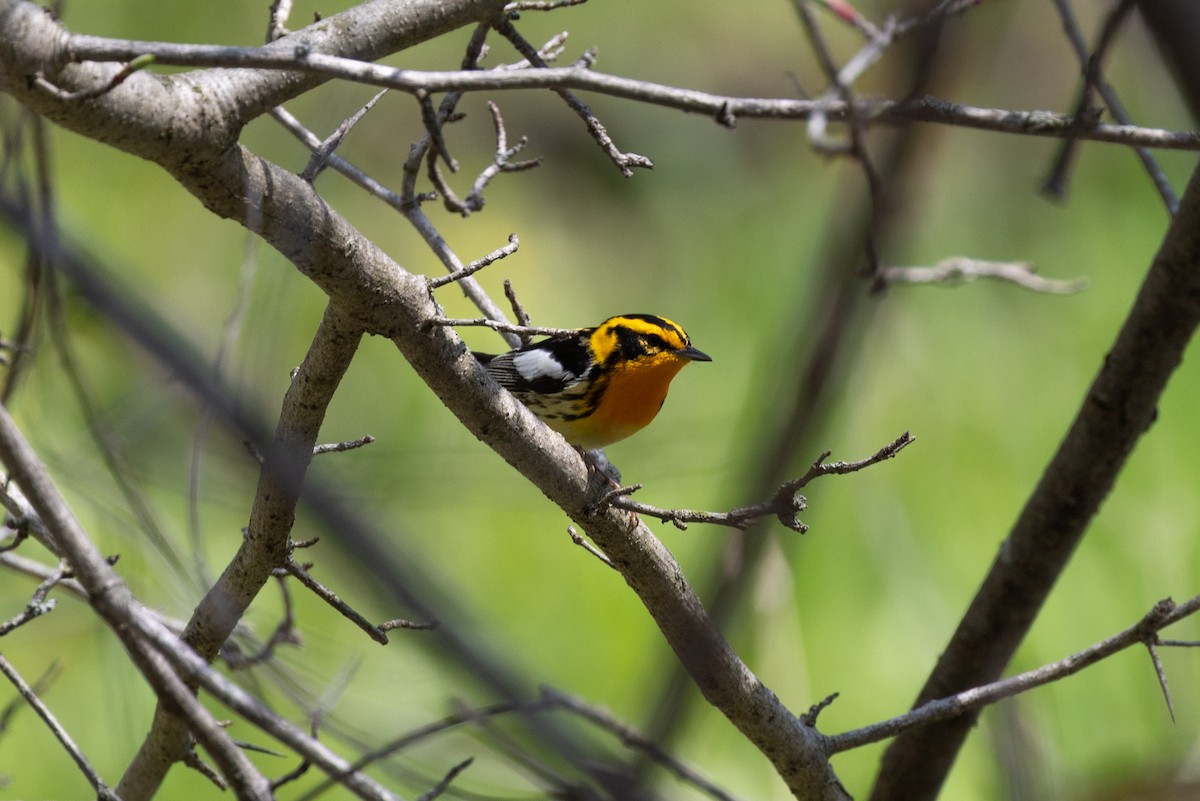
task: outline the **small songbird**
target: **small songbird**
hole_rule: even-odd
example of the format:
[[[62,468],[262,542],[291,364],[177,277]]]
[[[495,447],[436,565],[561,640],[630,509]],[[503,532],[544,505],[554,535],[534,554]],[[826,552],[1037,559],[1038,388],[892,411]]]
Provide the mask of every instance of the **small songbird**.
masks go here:
[[[544,422],[563,435],[568,442],[584,450],[598,449],[628,437],[654,420],[666,397],[671,380],[690,361],[712,361],[709,356],[692,346],[689,338],[680,326],[666,318],[647,314],[628,314],[609,318],[595,328],[586,328],[549,338],[500,355],[475,354],[488,373]]]

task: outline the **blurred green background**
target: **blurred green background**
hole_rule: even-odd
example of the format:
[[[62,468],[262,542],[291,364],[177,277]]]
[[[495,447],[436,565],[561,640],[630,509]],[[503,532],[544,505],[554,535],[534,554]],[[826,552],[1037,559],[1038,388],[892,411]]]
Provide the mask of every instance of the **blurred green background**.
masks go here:
[[[833,734],[907,709],[1078,407],[1164,233],[1168,216],[1132,153],[1114,146],[1084,144],[1063,205],[1037,194],[1058,142],[923,125],[883,260],[894,265],[927,265],[952,256],[1031,261],[1047,277],[1089,279],[1085,293],[1055,298],[985,281],[954,289],[899,287],[871,300],[837,370],[835,395],[809,450],[791,455],[795,475],[827,447],[836,459],[863,458],[907,429],[919,440],[897,459],[853,476],[824,478],[809,487],[805,537],[774,526],[770,554],[727,634],[752,669],[796,712],[837,691],[819,725]],[[715,361],[682,372],[658,421],[608,454],[650,504],[719,510],[754,501],[747,489],[797,368],[795,338],[819,311],[816,279],[830,243],[855,231],[848,218],[866,191],[859,168],[812,153],[802,123],[743,121],[731,132],[704,118],[602,97],[588,97],[620,147],[653,158],[655,169],[622,179],[556,96],[534,93],[468,96],[449,144],[464,166],[459,188],[490,160],[492,131],[484,100],[500,102],[511,140],[528,135],[527,156],[545,155],[542,168],[493,182],[484,211],[463,220],[429,204],[428,213],[464,262],[521,236],[520,252],[479,275],[496,298],[510,277],[537,325],[583,326],[620,312],[655,312],[677,320]],[[651,721],[670,655],[647,614],[618,577],[568,540],[564,515],[455,421],[384,339],[366,339],[328,415],[323,441],[374,435],[371,447],[318,459],[312,475],[393,538],[406,563],[460,610],[450,623],[521,672],[530,687],[545,683],[603,705],[635,727]],[[198,599],[197,576],[220,570],[239,543],[258,475],[254,462],[169,375],[92,310],[68,297],[69,339],[104,418],[187,570],[154,552],[113,485],[47,335],[10,405],[87,528],[142,599],[165,614],[185,620]],[[50,131],[52,170],[63,231],[118,271],[121,282],[213,361],[228,338],[224,375],[270,421],[319,321],[325,298],[274,251],[253,245],[239,226],[214,219],[157,167],[58,130]],[[986,713],[948,780],[945,799],[1094,798],[1101,789],[1200,773],[1200,655],[1166,651],[1177,720],[1171,723],[1146,653],[1135,650]],[[1132,624],[1159,598],[1198,593],[1198,371],[1185,361],[1125,472],[1013,664],[1012,673],[1063,657]],[[518,28],[535,43],[569,29],[566,63],[594,45],[604,72],[747,97],[817,94],[824,84],[790,3],[592,3],[550,14],[525,13]],[[303,647],[281,649],[278,666],[241,674],[273,704],[303,723],[286,687],[326,699],[337,726],[378,742],[445,715],[455,702],[487,704],[493,696],[427,646],[434,634],[397,632],[382,649],[305,593],[294,592]],[[44,698],[108,781],[115,783],[147,728],[154,700],[114,638],[82,604],[64,600],[56,612],[4,638],[2,652],[31,681],[58,659],[62,671]],[[936,95],[975,106],[1071,110],[1080,72],[1048,3],[987,3],[948,24]],[[69,1],[61,16],[72,31],[126,38],[255,45],[266,28],[266,3],[149,4],[143,0]],[[458,760],[479,759],[454,785],[464,798],[535,798],[537,783],[470,727],[396,757],[397,787],[417,797]],[[699,698],[671,750],[740,799],[789,798],[766,761]],[[0,799],[86,798],[86,783],[27,708],[0,739]],[[1126,26],[1106,70],[1137,122],[1167,129],[1193,126],[1148,36],[1135,19]],[[393,93],[356,127],[338,152],[393,188],[420,121],[413,100]],[[328,171],[316,184],[326,199],[408,270],[437,275],[441,266],[394,212]],[[313,572],[373,620],[406,616],[338,547],[338,532],[320,531],[302,513],[295,536],[322,536]],[[736,532],[651,523],[701,591]],[[370,87],[327,85],[288,107],[322,137],[373,94]],[[23,292],[21,241],[0,233],[0,332],[12,332]],[[269,119],[247,129],[245,144],[289,169],[302,170],[308,154]],[[389,63],[442,70],[458,65],[468,30],[389,59]],[[880,745],[834,758],[851,793],[866,796],[882,750]],[[218,797],[201,777],[174,769],[162,798]],[[20,611],[34,583],[0,573],[0,618]],[[247,623],[265,637],[280,618],[280,594],[267,587]],[[1196,161],[1190,153],[1158,154],[1179,193]],[[345,6],[297,2],[291,27]],[[886,58],[863,82],[863,92],[893,90]],[[450,315],[474,315],[453,287],[438,292]],[[470,346],[495,352],[503,343],[487,331],[463,331]],[[824,18],[840,58],[853,52],[854,39]],[[663,798],[699,798],[692,788],[661,778]],[[495,35],[488,64],[517,60]],[[255,757],[273,775],[294,767],[291,759]],[[270,747],[264,736],[237,722],[233,736]],[[1095,31],[1101,9],[1080,3],[1086,31]],[[17,111],[5,100],[2,121],[13,125]],[[877,20],[892,6],[862,5]],[[1170,634],[1196,638],[1194,622]],[[620,745],[592,732],[614,754]]]

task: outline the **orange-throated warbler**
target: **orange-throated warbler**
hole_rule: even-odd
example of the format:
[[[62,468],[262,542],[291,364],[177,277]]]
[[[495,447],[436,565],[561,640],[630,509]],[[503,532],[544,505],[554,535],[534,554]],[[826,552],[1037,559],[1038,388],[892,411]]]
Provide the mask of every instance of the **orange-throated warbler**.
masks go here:
[[[490,375],[542,420],[565,437],[568,442],[584,450],[601,448],[630,436],[654,420],[664,402],[671,380],[690,361],[712,361],[709,356],[692,346],[689,338],[680,326],[666,318],[647,314],[629,314],[610,318],[597,326],[555,336],[500,355],[475,354]]]

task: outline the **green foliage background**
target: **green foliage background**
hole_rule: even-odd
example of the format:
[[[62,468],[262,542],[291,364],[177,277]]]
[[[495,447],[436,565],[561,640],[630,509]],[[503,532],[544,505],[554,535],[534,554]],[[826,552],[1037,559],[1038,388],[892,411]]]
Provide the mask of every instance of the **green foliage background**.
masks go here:
[[[1066,202],[1056,206],[1036,193],[1058,143],[927,125],[901,224],[883,256],[890,264],[929,264],[953,255],[1033,262],[1047,277],[1088,277],[1086,293],[1056,298],[985,282],[952,289],[897,288],[871,301],[868,319],[839,369],[840,397],[814,441],[838,458],[861,458],[909,428],[919,440],[893,463],[810,486],[806,537],[782,530],[730,637],[750,666],[797,712],[835,691],[842,695],[820,718],[823,731],[841,732],[906,710],[1074,414],[1161,239],[1168,217],[1131,152],[1113,146],[1083,145]],[[480,275],[496,297],[509,276],[538,325],[587,326],[617,312],[652,311],[678,320],[714,361],[684,370],[656,424],[608,453],[648,503],[718,509],[749,502],[744,477],[761,457],[763,432],[784,408],[792,339],[813,313],[817,262],[865,187],[858,168],[811,153],[801,124],[742,121],[734,132],[678,112],[588,96],[620,147],[652,157],[656,169],[623,180],[557,98],[540,92],[497,96],[512,137],[529,136],[528,155],[546,155],[541,169],[495,181],[485,211],[466,219],[430,212],[452,247],[468,261],[520,234],[521,252]],[[393,537],[410,562],[463,609],[474,636],[538,683],[580,694],[637,726],[651,718],[670,653],[624,582],[568,540],[564,515],[454,421],[385,340],[366,340],[331,410],[323,440],[376,436],[370,448],[318,459],[314,474]],[[319,321],[325,298],[276,253],[249,243],[239,226],[215,219],[154,166],[53,129],[52,167],[63,231],[119,271],[119,280],[213,360],[233,309],[245,304],[223,371],[269,421]],[[1088,798],[1100,787],[1198,772],[1200,656],[1166,652],[1178,723],[1171,725],[1146,654],[1130,651],[1078,676],[987,712],[950,778],[944,797],[970,801],[1023,797]],[[1190,360],[1178,372],[1148,433],[1013,665],[1014,672],[1057,659],[1131,624],[1159,598],[1198,593],[1198,374]],[[189,475],[199,460],[198,555],[217,572],[238,545],[256,483],[255,464],[165,372],[83,304],[69,303],[67,332],[93,396],[182,561],[190,566]],[[789,3],[593,3],[548,15],[526,14],[519,27],[534,42],[569,28],[567,60],[596,45],[603,71],[734,95],[788,96],[823,85]],[[426,646],[431,634],[399,633],[381,649],[305,593],[294,593],[304,646],[281,652],[281,669],[331,704],[337,724],[383,741],[447,713],[451,699],[482,705],[492,698]],[[149,547],[105,470],[47,336],[11,405],[88,529],[141,597],[167,615],[185,619],[200,595],[194,579]],[[80,604],[63,600],[57,612],[5,638],[2,652],[31,680],[59,659],[62,673],[44,698],[113,784],[146,730],[154,700],[109,632]],[[1047,3],[990,3],[948,24],[942,97],[979,106],[1068,110],[1074,105],[1079,71]],[[69,2],[62,17],[73,31],[127,38],[254,45],[266,27],[265,3],[148,4],[142,0]],[[787,798],[766,762],[718,714],[699,703],[674,751],[742,799]],[[0,799],[83,798],[86,784],[27,709],[0,739]],[[475,731],[459,731],[396,759],[414,797],[462,757],[480,757],[456,785],[491,798],[528,798],[528,784]],[[1134,22],[1120,40],[1107,71],[1137,121],[1166,129],[1192,126],[1145,32]],[[392,187],[420,121],[412,99],[392,94],[355,129],[339,152]],[[438,274],[441,267],[395,214],[330,172],[317,185],[328,200],[410,271]],[[338,548],[338,532],[318,531],[302,516],[295,534],[323,538],[308,554],[319,577],[373,619],[403,616]],[[692,577],[706,577],[734,532],[653,525]],[[328,85],[288,107],[323,136],[374,93],[367,87]],[[470,177],[490,158],[491,128],[481,95],[469,97],[449,143]],[[22,293],[22,244],[0,234],[0,331],[11,332]],[[308,155],[267,119],[245,132],[250,148],[298,172]],[[439,69],[457,65],[468,31],[390,59],[391,63]],[[835,765],[852,794],[865,796],[882,750],[877,746],[836,758]],[[274,668],[247,677],[258,692],[302,721]],[[0,580],[0,618],[20,610],[33,584],[11,573]],[[176,769],[163,798],[217,797],[197,775]],[[280,616],[279,594],[270,587],[248,623],[265,636]],[[1196,158],[1161,153],[1163,166],[1180,192]],[[297,2],[292,26],[343,7]],[[463,331],[470,346],[495,351],[502,343],[486,331]],[[438,294],[450,314],[473,314],[452,287]],[[664,798],[697,798],[692,789],[663,780]],[[490,63],[516,60],[495,36]],[[234,736],[269,746],[256,731],[236,723]],[[887,60],[864,88],[887,87]],[[281,774],[292,762],[263,756],[259,763]],[[797,474],[818,455],[793,454]],[[833,33],[843,55],[853,40]],[[863,6],[876,19],[891,9]]]

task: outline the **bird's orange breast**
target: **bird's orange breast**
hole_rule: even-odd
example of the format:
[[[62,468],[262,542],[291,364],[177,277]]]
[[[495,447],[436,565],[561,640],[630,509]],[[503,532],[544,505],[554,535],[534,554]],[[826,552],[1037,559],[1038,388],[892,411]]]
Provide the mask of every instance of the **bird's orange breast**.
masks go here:
[[[595,411],[587,417],[551,425],[573,443],[585,449],[594,449],[625,439],[651,422],[662,407],[671,381],[689,360],[667,353],[659,353],[624,364],[617,364],[609,375]]]

